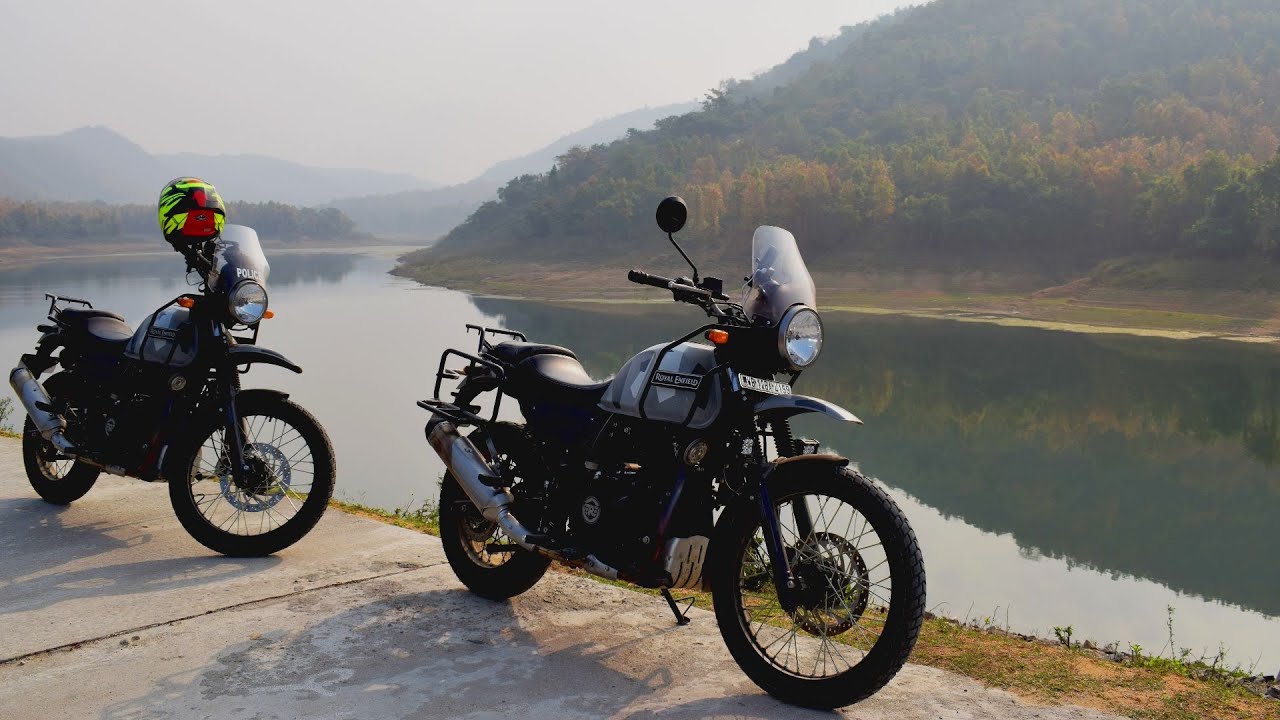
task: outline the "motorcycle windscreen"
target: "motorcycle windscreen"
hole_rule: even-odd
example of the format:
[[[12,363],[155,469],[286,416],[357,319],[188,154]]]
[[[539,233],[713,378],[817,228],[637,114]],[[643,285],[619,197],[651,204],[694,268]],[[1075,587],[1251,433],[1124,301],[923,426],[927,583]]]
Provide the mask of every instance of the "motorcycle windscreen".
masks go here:
[[[224,228],[220,236],[215,242],[213,279],[209,283],[213,290],[228,291],[241,281],[247,279],[255,280],[265,287],[270,268],[259,241],[256,231],[246,226],[227,224]]]
[[[744,292],[742,304],[746,317],[753,322],[765,321],[775,326],[791,306],[801,303],[817,310],[815,286],[792,234],[781,228],[761,225],[754,233],[752,244],[752,267],[751,282]]]

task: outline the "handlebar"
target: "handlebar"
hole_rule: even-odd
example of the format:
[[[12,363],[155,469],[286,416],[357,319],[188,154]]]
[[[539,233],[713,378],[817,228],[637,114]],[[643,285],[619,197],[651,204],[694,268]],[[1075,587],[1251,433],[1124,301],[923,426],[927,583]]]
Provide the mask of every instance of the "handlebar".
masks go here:
[[[678,282],[671,279],[649,274],[641,271],[631,270],[628,274],[628,280],[635,283],[670,290],[675,300],[680,301],[697,303],[704,299],[720,299],[708,290]]]
[[[663,289],[669,289],[672,282],[671,279],[649,274],[638,270],[630,270],[628,273],[628,280],[634,283],[651,286]]]

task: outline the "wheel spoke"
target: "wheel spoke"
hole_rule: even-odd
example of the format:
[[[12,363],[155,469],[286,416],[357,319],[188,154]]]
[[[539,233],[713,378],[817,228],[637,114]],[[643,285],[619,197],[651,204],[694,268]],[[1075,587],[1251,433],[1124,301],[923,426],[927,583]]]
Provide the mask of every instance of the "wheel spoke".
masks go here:
[[[267,534],[287,524],[302,512],[314,483],[315,466],[311,447],[302,431],[283,419],[264,413],[241,416],[244,446],[242,450],[248,470],[238,479],[232,469],[226,443],[228,439],[224,428],[217,428],[201,443],[199,451],[193,461],[189,479],[190,493],[197,512],[214,528],[229,535],[252,536]]]
[[[773,562],[765,550],[763,534],[759,528],[743,547],[738,567],[737,598],[742,608],[742,626],[759,655],[778,670],[795,676],[820,678],[836,676],[859,664],[881,639],[893,592],[883,540],[867,516],[842,498],[818,493],[801,493],[778,499],[777,511],[783,547],[797,586],[789,591],[795,609],[785,612],[774,586]],[[799,533],[796,513],[808,513],[810,528],[803,538]],[[852,656],[849,648],[859,651]]]

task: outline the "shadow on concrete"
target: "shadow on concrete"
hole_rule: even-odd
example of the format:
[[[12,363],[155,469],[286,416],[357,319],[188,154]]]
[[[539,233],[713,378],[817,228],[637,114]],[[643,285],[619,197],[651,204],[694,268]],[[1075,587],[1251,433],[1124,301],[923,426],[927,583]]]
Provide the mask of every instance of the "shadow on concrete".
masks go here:
[[[136,518],[126,523],[100,522],[68,524],[63,519],[76,510],[68,506],[52,505],[33,498],[0,499],[0,553],[5,559],[5,574],[0,580],[0,615],[42,609],[64,601],[80,598],[156,592],[191,586],[269,570],[279,564],[280,558],[230,559],[219,556],[192,556],[140,560],[107,564],[103,561],[86,568],[85,561],[120,550],[150,544],[154,536]],[[73,564],[74,569],[56,570]]]
[[[182,670],[156,680],[148,695],[107,707],[102,717],[123,719],[170,716],[251,717],[255,716],[421,718],[504,717],[574,719],[619,716],[652,695],[667,707],[659,711],[633,713],[625,717],[675,719],[728,714],[739,718],[832,717],[831,713],[809,712],[782,704],[757,691],[679,704],[679,693],[696,685],[699,668],[646,654],[641,646],[671,628],[631,629],[612,644],[607,627],[588,633],[594,640],[564,645],[553,630],[527,630],[512,603],[486,601],[460,589],[397,594],[401,586],[387,581],[372,589],[375,598],[291,633],[279,625],[297,625],[297,615],[322,614],[333,601],[314,595],[298,596],[287,601],[293,622],[271,623],[247,640],[221,650],[212,662],[195,670]]]
[[[207,556],[136,561],[25,577],[0,582],[0,615],[42,609],[71,599],[160,592],[259,573],[275,567],[282,561],[276,557],[245,559],[231,559],[218,556]]]
[[[84,524],[67,524],[63,519],[77,511],[71,506],[52,505],[37,498],[0,498],[0,552],[11,559],[26,558],[33,562],[38,556],[45,566],[51,561],[61,563],[151,541],[151,534],[135,529],[133,537],[121,538],[107,533],[127,526],[109,520]]]

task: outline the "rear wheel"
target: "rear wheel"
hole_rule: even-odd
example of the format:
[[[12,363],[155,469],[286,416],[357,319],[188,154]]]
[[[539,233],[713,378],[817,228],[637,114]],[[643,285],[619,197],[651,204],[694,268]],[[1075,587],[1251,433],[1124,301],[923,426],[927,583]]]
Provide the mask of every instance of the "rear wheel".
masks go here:
[[[59,455],[49,442],[45,440],[28,416],[24,424],[23,437],[23,456],[26,472],[31,485],[40,497],[51,504],[67,505],[81,498],[93,487],[100,473],[98,469],[76,460]]]
[[[521,548],[511,546],[511,541],[503,535],[496,524],[487,521],[467,496],[451,473],[447,473],[441,487],[439,524],[442,543],[448,561],[456,576],[471,592],[491,600],[504,600],[523,593],[533,587],[547,571],[551,560]],[[471,439],[478,448],[484,448],[487,444],[482,435],[474,434]],[[504,457],[499,460],[510,464],[510,458]],[[514,515],[520,516],[518,503]]]
[[[774,569],[754,503],[728,507],[717,525],[710,576],[717,621],[727,648],[746,674],[763,689],[787,703],[825,709],[850,705],[875,693],[898,673],[914,646],[922,624],[925,599],[925,570],[916,537],[898,507],[881,488],[859,473],[829,465],[787,470],[785,477],[772,480],[768,489],[777,509],[784,551],[797,586],[784,604],[774,582]]]
[[[84,496],[94,485],[100,473],[99,469],[77,460],[60,455],[43,437],[28,416],[24,423],[22,443],[24,465],[30,484],[40,497],[51,504],[66,505]],[[68,378],[60,373],[49,377],[42,385],[51,397],[57,397],[60,389],[64,389]]]
[[[231,469],[227,447],[230,438],[220,417],[196,433],[190,442],[176,453],[173,470],[167,473],[171,504],[180,522],[193,538],[211,550],[233,557],[265,556],[291,546],[309,532],[323,515],[334,489],[335,461],[331,444],[321,425],[304,409],[277,393],[247,390],[238,394],[236,403],[243,430],[242,450],[248,469],[238,481]]]

